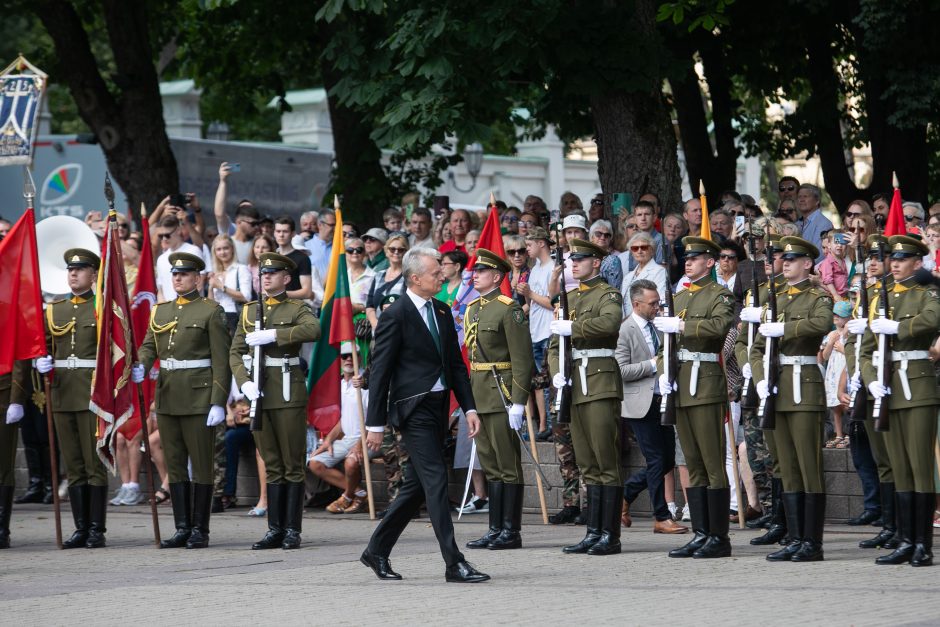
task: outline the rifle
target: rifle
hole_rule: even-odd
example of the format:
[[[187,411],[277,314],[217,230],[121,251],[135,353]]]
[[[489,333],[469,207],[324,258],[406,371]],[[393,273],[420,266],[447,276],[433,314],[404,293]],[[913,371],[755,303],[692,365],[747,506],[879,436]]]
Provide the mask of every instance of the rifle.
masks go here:
[[[249,415],[250,419],[250,431],[261,431],[263,427],[261,408],[261,395],[264,384],[264,361],[263,346],[259,345],[254,347],[252,365],[253,363],[253,379],[259,396],[251,402]],[[264,298],[262,293],[257,300],[256,319],[254,325],[254,331],[260,331],[264,329],[263,319],[264,311]]]
[[[676,385],[678,373],[678,343],[675,334],[669,333],[663,333],[663,370],[667,377],[670,387],[673,392],[662,396],[660,409],[661,413],[661,425],[666,426],[676,426]],[[667,276],[664,298],[664,305],[661,311],[664,317],[670,317],[675,315],[674,295],[672,281]],[[670,267],[675,248],[671,243],[668,247],[668,255],[665,266]]]
[[[879,358],[877,366],[878,381],[887,389],[892,377],[892,362],[890,357],[891,345],[890,336],[883,334],[878,334],[878,343]],[[882,318],[888,318],[889,313],[887,281],[890,273],[885,242],[881,241],[879,245],[879,256],[883,266],[883,273],[880,286],[878,315]],[[889,432],[888,405],[888,396],[875,399],[872,414],[875,421],[875,430],[881,432]]]
[[[860,286],[857,319],[868,319],[870,306],[867,288],[867,275],[863,242],[859,241],[856,245],[856,259],[861,260],[862,266],[859,274]],[[858,390],[851,393],[849,407],[850,421],[864,421],[866,418],[867,402],[857,402]],[[855,336],[855,372],[860,374],[861,336]]]
[[[555,402],[555,409],[558,423],[570,423],[570,413],[572,398],[572,392],[570,378],[572,370],[572,342],[570,336],[561,336],[559,340],[559,371],[565,378],[567,384],[557,391]],[[560,319],[565,320],[570,319],[570,313],[564,273],[564,258],[561,240],[564,234],[562,226],[559,222],[556,228],[556,244],[555,262],[561,266],[559,299]]]
[[[775,429],[776,392],[779,378],[779,357],[778,338],[767,338],[764,360],[765,378],[767,382],[768,396],[760,401],[758,409],[758,414],[761,429],[771,430]],[[774,253],[768,233],[766,233],[765,247],[770,267],[770,273],[768,279],[767,311],[766,322],[776,322],[778,315],[778,308],[774,268]]]
[[[754,240],[753,227],[751,214],[748,212],[747,219],[748,234],[747,232],[748,249],[751,259],[751,306],[756,307],[760,307],[756,254],[756,246]],[[741,402],[743,406],[749,402],[751,383],[751,376],[744,376],[743,381]],[[754,341],[756,326],[754,323],[748,323],[747,352],[749,356]]]

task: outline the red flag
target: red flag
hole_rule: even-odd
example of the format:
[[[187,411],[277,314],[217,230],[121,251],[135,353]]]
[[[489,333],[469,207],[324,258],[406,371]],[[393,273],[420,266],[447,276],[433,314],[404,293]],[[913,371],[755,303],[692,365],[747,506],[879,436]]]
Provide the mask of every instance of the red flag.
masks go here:
[[[0,375],[12,372],[14,361],[42,356],[46,354],[43,324],[43,313],[39,275],[34,211],[30,207],[14,225],[0,244]]]
[[[903,212],[901,195],[899,187],[895,185],[889,211],[885,225],[883,236],[888,237],[896,235],[906,235],[907,231]]]
[[[499,214],[495,204],[491,204],[489,214],[482,230],[478,244],[478,248],[484,248],[496,254],[502,258],[506,257],[502,238]],[[512,296],[511,284],[507,273],[500,287],[503,295]],[[467,268],[472,268],[475,263],[476,256],[469,258]]]
[[[151,311],[156,302],[156,284],[149,230],[149,223],[146,213],[142,210],[141,219],[142,248],[138,264],[138,271],[133,298],[131,304],[131,318],[135,348],[139,349],[146,335],[149,323]],[[125,438],[132,439],[141,428],[140,408],[137,403],[133,403],[134,414],[119,430]],[[143,411],[148,412],[155,393],[155,381],[147,376],[141,386],[143,394]]]
[[[131,383],[131,366],[136,360],[136,348],[132,340],[132,324],[131,309],[125,280],[123,259],[116,227],[116,214],[113,210],[109,213],[105,250],[98,276],[96,303],[98,327],[98,344],[95,371],[93,375],[89,409],[98,416],[97,439],[96,448],[100,459],[111,472],[115,473],[114,456],[114,433],[121,428],[134,412],[137,392]]]

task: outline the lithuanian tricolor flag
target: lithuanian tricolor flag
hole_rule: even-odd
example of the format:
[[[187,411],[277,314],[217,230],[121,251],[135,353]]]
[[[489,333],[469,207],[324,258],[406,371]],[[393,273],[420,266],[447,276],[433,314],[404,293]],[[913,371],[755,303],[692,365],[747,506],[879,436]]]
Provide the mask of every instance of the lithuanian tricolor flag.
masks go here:
[[[340,418],[340,386],[341,380],[340,357],[340,342],[355,340],[352,309],[346,261],[341,212],[336,204],[335,216],[336,220],[330,262],[324,287],[324,297],[320,315],[321,338],[314,346],[307,385],[309,394],[307,406],[308,424],[324,434],[328,433]]]

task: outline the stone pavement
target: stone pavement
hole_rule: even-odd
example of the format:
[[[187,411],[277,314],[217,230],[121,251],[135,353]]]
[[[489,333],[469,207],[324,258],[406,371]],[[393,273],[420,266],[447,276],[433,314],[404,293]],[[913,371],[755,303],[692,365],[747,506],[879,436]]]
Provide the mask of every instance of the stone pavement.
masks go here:
[[[762,559],[767,550],[746,543],[756,532],[732,529],[733,558],[718,560],[670,560],[665,553],[689,537],[653,535],[650,519],[635,519],[633,527],[623,531],[624,554],[606,557],[565,556],[559,547],[580,539],[585,528],[542,526],[536,516],[525,516],[523,551],[466,551],[469,560],[494,580],[473,586],[444,583],[441,557],[427,519],[418,519],[407,528],[392,556],[392,566],[406,578],[402,582],[381,582],[357,560],[374,525],[363,514],[344,518],[310,510],[306,515],[302,550],[253,552],[248,546],[264,533],[265,522],[247,517],[247,507],[212,516],[211,548],[202,551],[154,549],[148,507],[115,507],[109,511],[107,549],[58,551],[54,548],[51,509],[29,504],[13,509],[12,549],[0,552],[0,614],[7,625],[221,625],[347,625],[369,623],[386,625],[595,624],[691,625],[780,624],[874,625],[940,623],[940,595],[936,594],[940,568],[878,567],[872,561],[880,552],[857,549],[856,542],[873,531],[834,525],[826,529],[826,562],[813,564],[771,564]],[[455,524],[459,544],[483,533],[487,516],[472,515]],[[163,536],[171,534],[170,508],[160,507]],[[63,531],[71,532],[71,516],[64,506]]]

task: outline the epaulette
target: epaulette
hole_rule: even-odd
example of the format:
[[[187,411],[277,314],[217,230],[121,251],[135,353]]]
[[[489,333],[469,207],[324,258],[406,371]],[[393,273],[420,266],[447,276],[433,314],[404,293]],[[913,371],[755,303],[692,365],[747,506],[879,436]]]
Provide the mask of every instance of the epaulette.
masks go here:
[[[170,304],[172,304],[173,303],[175,299],[173,300],[166,301],[161,301],[157,303],[156,303],[155,307],[157,307],[161,305]]]
[[[69,299],[65,298],[60,299],[51,301],[50,305],[56,305],[67,301]]]
[[[502,294],[500,294],[497,299],[497,300],[506,305],[511,305],[515,302],[512,298]]]
[[[468,307],[473,305],[474,304],[479,302],[482,300],[482,296],[473,300],[468,303]]]

